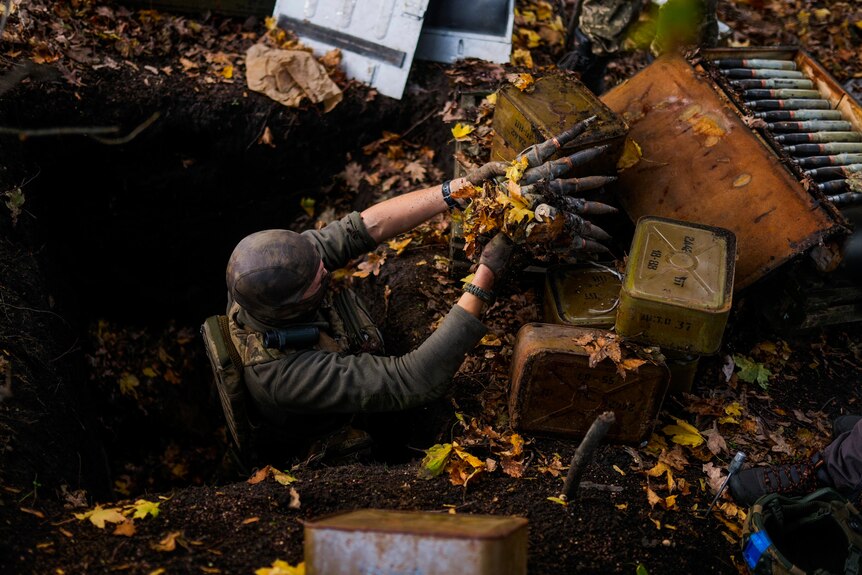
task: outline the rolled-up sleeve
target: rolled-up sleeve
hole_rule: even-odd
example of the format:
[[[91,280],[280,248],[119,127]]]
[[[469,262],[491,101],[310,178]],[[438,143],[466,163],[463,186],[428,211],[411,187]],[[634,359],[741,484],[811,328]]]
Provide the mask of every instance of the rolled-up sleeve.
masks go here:
[[[341,268],[350,260],[375,249],[378,245],[370,235],[363,221],[359,212],[354,211],[341,219],[330,223],[319,230],[308,230],[301,233],[313,243],[320,254],[325,267],[329,270]]]
[[[414,351],[398,357],[381,357],[368,354],[345,356],[323,351],[304,351],[291,354],[280,360],[246,368],[253,371],[246,376],[259,384],[248,386],[256,400],[274,408],[292,411],[327,413],[377,412],[402,410],[428,403],[444,394],[467,353],[475,346],[487,330],[483,323],[460,307],[455,305],[436,331]]]

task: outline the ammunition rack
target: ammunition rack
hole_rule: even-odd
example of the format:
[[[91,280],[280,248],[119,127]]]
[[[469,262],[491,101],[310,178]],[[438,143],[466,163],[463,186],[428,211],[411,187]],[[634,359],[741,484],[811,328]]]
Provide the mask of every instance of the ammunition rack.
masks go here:
[[[847,187],[847,176],[862,171],[862,108],[819,63],[806,52],[797,48],[773,48],[717,49],[703,51],[700,64],[733,102],[740,114],[752,120],[750,125],[783,161],[788,169],[819,199],[826,199],[837,207],[862,202],[862,193],[854,193]]]

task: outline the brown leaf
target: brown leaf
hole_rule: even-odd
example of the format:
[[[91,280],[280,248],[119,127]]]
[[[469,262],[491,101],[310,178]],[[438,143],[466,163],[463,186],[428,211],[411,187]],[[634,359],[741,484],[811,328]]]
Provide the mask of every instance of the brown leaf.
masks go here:
[[[524,462],[508,457],[503,457],[501,461],[501,465],[504,473],[512,477],[519,478],[523,476],[525,468]]]
[[[129,537],[133,536],[136,532],[136,528],[133,522],[130,520],[117,524],[113,532],[113,535],[117,535]]]
[[[657,504],[663,501],[661,497],[657,494],[648,486],[643,489],[645,489],[650,507],[654,507]]]
[[[688,464],[688,461],[680,445],[674,445],[674,447],[669,451],[663,449],[659,457],[659,461],[678,471],[683,471]]]
[[[300,497],[298,491],[294,487],[290,487],[290,499],[289,508],[294,509],[299,509],[301,505],[300,501]]]
[[[268,465],[265,467],[260,469],[251,477],[247,481],[248,483],[253,485],[259,483],[265,479],[269,474],[272,467]]]
[[[241,522],[242,525],[245,525],[257,522],[261,519],[258,517],[251,517],[246,519]]]
[[[177,540],[181,535],[181,531],[170,532],[170,533],[157,543],[152,545],[152,548],[157,551],[166,552],[173,552],[176,548]]]
[[[725,440],[718,430],[717,427],[716,422],[713,422],[713,428],[702,433],[707,437],[707,447],[713,455],[719,455],[723,452],[727,452],[728,448]]]

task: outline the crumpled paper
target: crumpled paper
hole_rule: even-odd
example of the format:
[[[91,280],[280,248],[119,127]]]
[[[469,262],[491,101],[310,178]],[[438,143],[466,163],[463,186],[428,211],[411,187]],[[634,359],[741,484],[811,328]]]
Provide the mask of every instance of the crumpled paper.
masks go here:
[[[298,50],[287,50],[268,47],[262,44],[256,44],[248,49],[246,56],[246,76],[249,89],[262,93],[274,100],[290,107],[298,107],[304,97],[316,104],[323,103],[324,113],[332,110],[343,98],[342,91],[328,76],[324,67],[309,52]]]

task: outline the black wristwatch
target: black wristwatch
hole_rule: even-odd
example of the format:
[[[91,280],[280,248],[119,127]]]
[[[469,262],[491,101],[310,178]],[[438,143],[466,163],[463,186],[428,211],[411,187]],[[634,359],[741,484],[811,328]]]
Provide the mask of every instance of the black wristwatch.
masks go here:
[[[442,183],[441,189],[443,198],[448,207],[450,211],[461,210],[461,208],[457,201],[451,196],[451,180],[448,180]]]
[[[465,283],[464,287],[464,291],[470,293],[478,298],[482,301],[490,306],[495,302],[496,296],[493,291],[483,289],[471,283]]]

